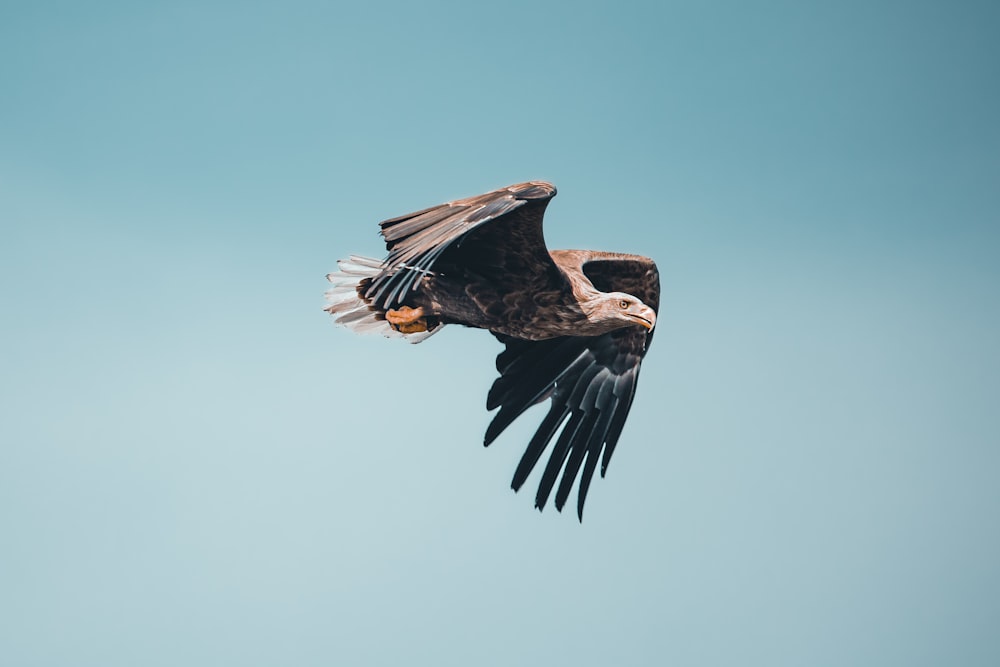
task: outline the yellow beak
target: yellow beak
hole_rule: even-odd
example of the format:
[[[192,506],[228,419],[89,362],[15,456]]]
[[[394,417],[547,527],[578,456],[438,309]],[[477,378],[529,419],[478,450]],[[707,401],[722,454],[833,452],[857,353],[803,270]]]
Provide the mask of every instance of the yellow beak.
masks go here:
[[[627,316],[641,326],[649,330],[654,328],[656,320],[656,315],[655,311],[647,306],[643,305],[635,312],[626,313]]]

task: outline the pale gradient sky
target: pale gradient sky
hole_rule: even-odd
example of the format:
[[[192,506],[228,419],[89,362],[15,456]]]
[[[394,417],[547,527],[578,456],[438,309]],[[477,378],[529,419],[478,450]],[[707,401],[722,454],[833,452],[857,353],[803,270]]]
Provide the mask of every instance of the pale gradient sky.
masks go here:
[[[1000,665],[1000,45],[1000,10],[991,2],[731,2],[626,3],[7,2],[0,9],[0,272],[4,288],[0,368],[0,652],[10,665],[609,665]],[[507,488],[538,410],[485,451],[481,445],[497,343],[482,331],[449,330],[416,347],[333,328],[322,310],[323,275],[348,253],[379,254],[378,220],[530,178],[551,180],[561,190],[546,216],[549,245],[637,252],[657,259],[664,289],[658,329],[632,413],[606,478],[593,483],[583,525]]]

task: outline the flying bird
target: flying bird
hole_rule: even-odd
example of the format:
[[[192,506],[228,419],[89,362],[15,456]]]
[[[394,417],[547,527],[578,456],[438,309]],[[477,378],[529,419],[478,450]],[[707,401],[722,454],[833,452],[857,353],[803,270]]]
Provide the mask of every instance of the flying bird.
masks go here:
[[[354,255],[338,262],[339,271],[328,275],[327,312],[356,332],[375,332],[419,343],[451,323],[488,330],[506,347],[496,358],[497,377],[488,393],[487,410],[499,409],[485,432],[484,444],[488,446],[530,406],[549,400],[549,409],[526,448],[513,476],[512,488],[519,491],[551,442],[555,440],[538,487],[534,505],[541,511],[555,488],[555,507],[561,512],[579,475],[577,513],[580,520],[592,478],[599,461],[603,478],[635,396],[640,367],[652,339],[659,299],[659,274],[652,259],[635,255],[583,250],[547,250],[542,233],[543,215],[557,188],[548,183],[534,180],[383,221],[379,226],[389,254],[383,261]]]

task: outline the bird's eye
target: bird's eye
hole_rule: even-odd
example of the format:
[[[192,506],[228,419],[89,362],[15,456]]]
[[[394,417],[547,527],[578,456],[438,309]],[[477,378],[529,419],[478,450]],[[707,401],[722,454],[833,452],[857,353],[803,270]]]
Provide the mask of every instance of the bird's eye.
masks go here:
[[[619,306],[623,309],[628,309],[629,305],[629,301],[623,299],[619,301]]]

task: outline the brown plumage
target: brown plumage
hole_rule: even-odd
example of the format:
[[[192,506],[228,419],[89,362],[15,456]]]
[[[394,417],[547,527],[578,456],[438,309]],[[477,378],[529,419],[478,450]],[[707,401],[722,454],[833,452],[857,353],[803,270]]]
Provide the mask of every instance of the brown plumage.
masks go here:
[[[592,476],[600,459],[603,477],[634,398],[640,365],[652,338],[659,298],[658,272],[652,260],[642,256],[579,250],[547,251],[542,232],[542,214],[557,190],[546,182],[529,182],[433,207],[380,223],[388,251],[385,261],[356,257],[339,262],[342,271],[327,276],[334,286],[328,293],[328,310],[339,322],[360,332],[374,331],[419,342],[451,323],[490,330],[507,348],[495,360],[500,375],[488,394],[487,410],[500,409],[487,429],[484,443],[488,445],[526,409],[549,398],[550,406],[514,473],[512,488],[519,490],[551,441],[556,438],[536,494],[535,506],[541,510],[556,487],[555,506],[561,511],[579,474],[577,510],[580,520]]]

